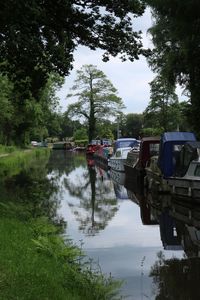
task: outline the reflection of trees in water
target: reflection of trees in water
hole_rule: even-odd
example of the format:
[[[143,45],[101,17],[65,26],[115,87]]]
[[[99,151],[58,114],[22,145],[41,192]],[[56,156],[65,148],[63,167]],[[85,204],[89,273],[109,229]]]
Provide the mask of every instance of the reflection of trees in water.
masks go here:
[[[58,199],[58,188],[55,181],[47,177],[47,162],[45,158],[42,160],[33,162],[30,167],[23,169],[16,175],[10,178],[8,178],[0,184],[0,191],[3,199],[6,203],[13,203],[17,207],[22,207],[19,211],[19,217],[25,218],[28,217],[37,217],[44,216],[50,218],[55,222],[59,222],[59,218],[57,215],[57,210],[60,203],[60,199]]]
[[[86,166],[85,154],[83,153],[76,153],[71,151],[59,150],[52,150],[48,164],[48,171],[49,173],[54,172],[54,177],[57,173],[58,178],[59,177],[64,174],[68,175],[71,172],[76,168],[78,168],[80,166],[84,165]]]
[[[77,197],[79,203],[77,204],[70,202],[69,204],[72,209],[75,216],[77,220],[80,224],[79,229],[83,231],[86,235],[94,235],[105,228],[110,220],[113,218],[118,209],[117,201],[113,192],[113,188],[109,181],[105,179],[103,175],[103,171],[93,167],[88,167],[88,169],[83,169],[81,173],[76,175],[76,180],[71,181],[70,176],[64,180],[65,186],[68,190],[71,195]]]
[[[200,290],[199,286],[200,276],[200,258],[198,257],[178,259],[177,258],[165,259],[164,253],[160,252],[157,254],[158,260],[154,264],[151,269],[150,273],[150,277],[153,277],[153,280],[155,287],[156,300],[163,300],[167,299],[178,300],[187,300],[191,299],[193,300],[200,299]]]

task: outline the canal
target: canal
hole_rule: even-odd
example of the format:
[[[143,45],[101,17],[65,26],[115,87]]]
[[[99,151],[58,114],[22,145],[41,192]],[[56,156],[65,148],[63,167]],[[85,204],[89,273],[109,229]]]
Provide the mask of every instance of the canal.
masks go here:
[[[199,272],[196,268],[199,264],[198,254],[199,250],[199,244],[198,237],[200,236],[198,226],[199,209],[198,205],[179,199],[172,199],[167,195],[145,194],[139,193],[132,188],[130,182],[127,186],[124,174],[117,174],[103,169],[92,159],[86,159],[85,154],[54,150],[51,155],[48,165],[48,177],[55,181],[58,186],[54,195],[59,201],[59,206],[57,212],[60,218],[67,222],[66,233],[78,246],[82,247],[85,252],[94,262],[94,268],[98,267],[101,272],[124,282],[120,291],[121,295],[133,300],[150,299],[155,299],[158,294],[163,299],[197,299],[192,296],[199,288],[193,288],[199,279]]]
[[[24,224],[30,220],[50,219],[64,229],[63,233],[65,238],[70,239],[85,252],[94,270],[123,281],[120,291],[121,299],[140,300],[149,299],[192,300],[200,299],[200,290],[199,286],[200,276],[200,261],[199,257],[200,241],[200,204],[189,199],[174,198],[166,194],[159,194],[153,189],[149,192],[140,190],[139,186],[134,186],[134,181],[123,173],[118,173],[105,169],[92,159],[87,159],[85,154],[59,150],[53,150],[52,152],[20,163],[20,169],[11,164],[9,169],[0,168],[0,183],[1,201],[0,210],[2,218],[2,255],[1,268],[4,264],[4,258],[6,254],[8,266],[19,266],[10,260],[10,255],[16,254],[19,248],[23,250],[24,240],[19,246],[15,240],[6,239],[6,228],[15,222],[15,217]],[[12,243],[15,251],[7,255],[4,251],[4,243]],[[23,268],[26,255],[18,258]],[[3,287],[0,277],[0,289]],[[17,228],[15,224],[13,231]],[[31,272],[28,267],[27,272]],[[27,298],[23,294],[23,299]]]

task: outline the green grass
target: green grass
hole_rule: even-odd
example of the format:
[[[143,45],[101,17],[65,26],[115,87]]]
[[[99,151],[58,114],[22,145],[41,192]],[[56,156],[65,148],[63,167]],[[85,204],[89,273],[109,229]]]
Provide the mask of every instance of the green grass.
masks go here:
[[[39,300],[45,299],[94,300],[113,299],[114,290],[119,284],[111,279],[107,279],[98,272],[92,271],[88,263],[86,268],[80,260],[80,249],[72,245],[70,241],[65,242],[57,233],[56,227],[54,226],[44,217],[23,222],[13,217],[3,217],[0,220],[0,292],[0,299],[5,300],[18,299],[30,300],[28,299]],[[6,205],[3,209],[5,213]]]
[[[43,158],[44,156],[48,156],[50,151],[50,149],[46,148],[33,148],[35,149],[27,150],[20,150],[14,151],[10,153],[6,152],[9,155],[0,157],[0,177],[10,177],[17,174],[23,169],[30,166],[30,164],[34,161],[38,164],[38,160]]]
[[[26,300],[31,299],[73,299],[73,295],[68,291],[66,294],[67,286],[65,271],[61,262],[51,255],[47,255],[37,250],[37,248],[33,241],[33,232],[30,224],[28,223],[24,224],[18,220],[14,219],[8,219],[4,218],[0,220],[0,228],[1,232],[0,241],[1,246],[0,251],[0,299],[22,299]]]
[[[95,270],[89,259],[86,259],[81,250],[77,247],[73,245],[69,239],[64,239],[61,234],[62,226],[55,226],[49,215],[52,209],[51,205],[48,201],[48,191],[51,187],[45,176],[45,165],[48,161],[49,149],[33,149],[32,151],[22,152],[16,152],[6,157],[0,159],[0,170],[1,175],[0,186],[1,199],[0,204],[0,300],[103,300],[120,299],[117,295],[117,290],[120,286],[120,283],[104,276],[99,269]],[[27,177],[29,168],[31,168],[31,176]],[[15,174],[14,179],[8,177]],[[19,182],[23,185],[21,190]],[[25,169],[25,174],[20,172]]]
[[[3,154],[10,153],[20,150],[16,147],[14,146],[5,146],[0,144],[0,155]]]

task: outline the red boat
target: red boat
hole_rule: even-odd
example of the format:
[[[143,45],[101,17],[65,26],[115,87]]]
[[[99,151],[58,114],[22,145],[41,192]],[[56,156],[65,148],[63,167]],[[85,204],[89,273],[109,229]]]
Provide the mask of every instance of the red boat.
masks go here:
[[[89,143],[86,149],[86,154],[89,155],[93,155],[101,146],[101,141],[99,140],[92,140],[90,144]]]

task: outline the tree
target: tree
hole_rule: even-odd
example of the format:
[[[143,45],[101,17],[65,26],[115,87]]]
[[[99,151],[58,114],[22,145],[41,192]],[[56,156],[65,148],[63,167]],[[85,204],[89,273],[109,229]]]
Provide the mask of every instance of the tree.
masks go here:
[[[151,100],[144,113],[145,125],[147,127],[162,128],[163,131],[169,131],[177,129],[180,121],[180,115],[178,99],[177,95],[175,94],[175,90],[174,85],[171,85],[166,79],[161,76],[157,76],[150,84],[151,89],[150,91],[151,95],[150,98]]]
[[[199,124],[199,117],[200,103],[199,99],[200,77],[200,50],[199,46],[200,40],[200,3],[194,0],[188,1],[175,0],[177,1],[169,0],[164,2],[161,0],[146,0],[146,3],[151,6],[154,20],[154,24],[150,30],[153,42],[155,47],[149,60],[151,66],[154,71],[163,76],[172,84],[178,83],[185,88],[188,93],[190,104],[188,114],[189,121],[196,133],[200,135]]]
[[[122,127],[123,134],[124,136],[131,137],[139,138],[140,134],[141,136],[141,131],[143,124],[143,118],[142,114],[131,113],[124,116],[123,129]]]
[[[96,66],[90,65],[84,65],[81,69],[77,71],[77,77],[74,85],[71,89],[72,93],[67,95],[67,98],[74,97],[78,100],[73,104],[68,105],[68,112],[72,117],[77,118],[81,117],[88,122],[88,137],[90,142],[95,136],[96,132],[96,125],[98,120],[105,120],[111,116],[113,117],[121,111],[124,107],[121,99],[116,95],[117,91],[116,89],[108,79],[104,73],[96,68]]]
[[[0,13],[0,73],[7,74],[13,85],[13,95],[12,100],[16,114],[21,116],[16,123],[16,136],[19,137],[20,143],[24,143],[27,138],[26,131],[31,125],[29,121],[32,117],[37,115],[34,110],[37,107],[36,102],[40,102],[41,94],[48,80],[49,76],[52,72],[58,73],[62,76],[68,75],[73,65],[73,53],[78,45],[83,45],[88,47],[93,50],[100,48],[104,50],[103,60],[107,61],[110,55],[115,56],[119,54],[122,60],[130,59],[131,60],[138,59],[140,54],[147,55],[148,51],[142,48],[141,37],[140,33],[133,30],[133,17],[141,16],[145,8],[143,2],[139,0],[108,1],[100,0],[89,1],[85,0],[72,1],[62,0],[56,2],[48,0],[40,1],[7,0],[2,3]],[[29,103],[33,101],[33,105]]]
[[[40,100],[38,103],[34,98],[30,103],[32,106],[30,121],[30,126],[26,130],[27,134],[29,134],[32,139],[42,140],[48,136],[55,137],[59,136],[61,129],[62,117],[60,111],[59,102],[59,98],[55,95],[62,85],[64,81],[63,77],[62,77],[56,73],[51,73],[45,86],[41,91],[40,96]]]
[[[78,129],[75,131],[73,136],[74,140],[87,140],[87,132],[86,128],[82,127],[83,128]]]
[[[104,120],[99,120],[97,124],[96,129],[98,137],[106,138],[112,140],[114,140],[114,130],[115,128],[113,122],[108,119],[106,120],[102,119]]]
[[[9,145],[12,141],[13,130],[14,122],[13,118],[14,112],[14,110],[11,99],[12,99],[12,94],[13,86],[12,84],[7,77],[8,76],[4,76],[0,75],[0,91],[1,89],[0,98],[0,108],[1,106],[0,115],[0,143]]]
[[[43,86],[48,74],[55,71],[62,75],[67,75],[72,67],[73,57],[73,52],[78,45],[84,45],[90,47],[93,51],[98,47],[105,50],[104,56],[104,60],[109,59],[109,54],[115,56],[120,53],[122,59],[138,59],[139,54],[146,54],[146,51],[142,48],[140,32],[134,32],[132,23],[134,19],[129,16],[141,16],[144,11],[144,6],[143,1],[138,0],[108,1],[99,0],[89,1],[71,1],[62,0],[55,2],[47,0],[39,1],[8,0],[2,4],[0,14],[0,51],[1,63],[0,68],[9,74],[9,77],[15,80],[24,79],[28,77],[32,79],[30,88],[33,97],[37,98],[39,90]]]

